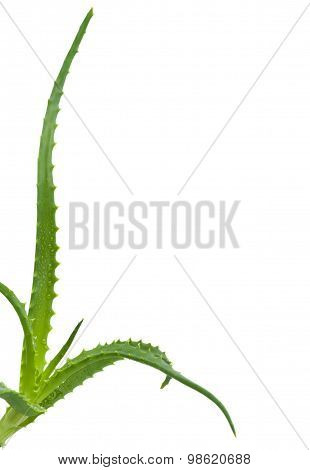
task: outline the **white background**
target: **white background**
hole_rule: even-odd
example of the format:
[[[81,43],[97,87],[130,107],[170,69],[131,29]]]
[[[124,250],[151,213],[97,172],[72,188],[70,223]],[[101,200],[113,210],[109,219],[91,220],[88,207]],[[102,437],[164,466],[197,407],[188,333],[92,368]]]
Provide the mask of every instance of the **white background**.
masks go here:
[[[310,10],[306,13],[179,198],[176,194],[306,5],[306,1],[250,0],[193,1],[171,0],[94,1],[56,0],[52,2],[9,0],[4,4],[52,75],[56,75],[79,24],[91,5],[96,12],[73,67],[64,91],[134,192],[132,197],[67,103],[62,103],[55,155],[60,250],[56,309],[50,341],[50,358],[80,319],[89,320],[133,257],[138,255],[74,351],[116,338],[141,338],[161,346],[173,360],[176,369],[210,389],[225,403],[235,422],[238,435],[236,440],[218,409],[205,398],[175,382],[160,392],[161,374],[138,364],[125,362],[107,369],[63,400],[31,426],[17,434],[0,454],[1,468],[58,469],[57,456],[102,454],[117,455],[174,456],[179,467],[185,464],[188,453],[251,453],[251,468],[309,468],[309,452],[174,259],[176,254],[306,444],[310,445],[309,416],[309,310],[310,220],[309,216],[310,126]],[[5,13],[0,7],[0,58],[1,62],[0,111],[0,219],[0,279],[25,300],[29,300],[34,253],[36,160],[43,115],[53,82]],[[148,248],[137,253],[130,249],[69,251],[68,244],[68,207],[70,201],[102,201],[163,200],[242,200],[234,225],[241,249],[181,250]],[[0,331],[1,339],[0,381],[17,388],[22,337],[20,327],[10,307],[1,299]]]

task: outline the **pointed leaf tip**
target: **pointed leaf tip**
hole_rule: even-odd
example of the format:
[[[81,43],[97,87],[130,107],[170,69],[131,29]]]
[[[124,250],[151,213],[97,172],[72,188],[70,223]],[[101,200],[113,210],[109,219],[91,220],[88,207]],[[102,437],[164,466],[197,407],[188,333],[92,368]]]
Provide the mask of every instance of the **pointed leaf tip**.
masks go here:
[[[160,389],[162,390],[163,389],[170,383],[171,379],[172,378],[168,376],[167,375],[165,379],[161,385]]]
[[[83,23],[86,23],[87,26],[88,24],[93,16],[94,16],[94,9],[92,8],[88,11],[87,15],[86,15]]]

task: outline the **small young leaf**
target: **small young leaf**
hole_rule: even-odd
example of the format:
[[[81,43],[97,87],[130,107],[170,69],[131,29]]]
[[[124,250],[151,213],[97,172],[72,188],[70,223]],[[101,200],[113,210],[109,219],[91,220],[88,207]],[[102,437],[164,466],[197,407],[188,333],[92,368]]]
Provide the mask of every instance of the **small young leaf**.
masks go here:
[[[154,347],[149,344],[145,344],[141,341],[135,342],[131,340],[125,342],[117,341],[111,344],[101,345],[92,350],[83,352],[73,360],[69,360],[65,365],[54,373],[40,391],[36,401],[46,408],[52,407],[54,403],[72,391],[86,380],[107,366],[124,359],[129,359],[152,367],[164,373],[168,377],[177,381],[195,390],[203,395],[213,402],[222,412],[226,418],[234,434],[235,434],[235,429],[229,413],[224,406],[212,393],[188,379],[173,369],[171,363],[165,354],[160,351],[158,347]],[[168,382],[166,379],[164,385]]]
[[[17,392],[8,388],[4,383],[0,382],[0,398],[4,399],[9,405],[19,413],[26,416],[31,417],[37,416],[45,412],[45,410],[41,405],[34,404],[27,400],[24,396]]]
[[[24,304],[20,302],[16,296],[8,287],[1,283],[0,284],[0,291],[10,303],[15,310],[19,318],[24,334],[24,358],[21,367],[20,392],[26,394],[27,396],[31,395],[31,391],[33,390],[33,386],[35,381],[35,367],[34,358],[35,354],[34,350],[33,337],[29,320],[27,316]]]
[[[78,324],[75,328],[70,336],[67,341],[58,353],[51,361],[48,366],[43,373],[42,376],[41,380],[46,381],[50,376],[60,362],[68,351],[74,340],[83,322],[83,320],[78,323]]]

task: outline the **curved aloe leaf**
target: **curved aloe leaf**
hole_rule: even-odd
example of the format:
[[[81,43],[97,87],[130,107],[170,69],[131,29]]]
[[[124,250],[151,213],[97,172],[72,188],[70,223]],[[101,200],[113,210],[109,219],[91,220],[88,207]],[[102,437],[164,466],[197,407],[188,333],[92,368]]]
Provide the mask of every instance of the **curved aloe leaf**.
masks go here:
[[[8,388],[4,383],[0,382],[0,398],[5,400],[14,410],[23,415],[30,417],[36,416],[45,412],[45,409],[41,406],[37,404],[34,404],[27,400],[24,396],[17,392]]]
[[[127,359],[142,363],[160,371],[166,375],[162,388],[166,386],[173,379],[202,394],[214,403],[224,414],[234,434],[235,430],[231,418],[223,404],[210,392],[173,369],[172,365],[165,354],[150,344],[145,344],[141,341],[135,342],[130,339],[126,342],[116,341],[111,344],[101,345],[92,350],[84,351],[74,359],[69,361],[62,367],[55,369],[67,353],[81,325],[80,321],[66,342],[47,367],[45,357],[48,349],[47,340],[51,327],[50,322],[53,315],[53,301],[56,295],[54,289],[57,279],[55,273],[58,263],[56,257],[57,250],[56,237],[57,230],[55,217],[56,211],[54,196],[53,168],[52,157],[57,116],[64,85],[71,65],[93,14],[92,9],[85,18],[66,57],[60,72],[56,80],[48,103],[41,136],[38,164],[37,201],[37,227],[36,250],[32,291],[28,318],[24,306],[8,288],[0,283],[0,291],[9,300],[19,317],[24,333],[24,345],[22,357],[20,393],[9,389],[0,382],[0,398],[4,399],[10,406],[0,422],[0,448],[16,432],[34,421],[38,416],[89,378],[106,367],[122,360]]]
[[[54,195],[55,188],[53,180],[52,152],[55,145],[54,139],[57,116],[60,110],[59,105],[63,92],[63,88],[72,63],[93,14],[91,9],[83,22],[66,57],[60,72],[54,85],[48,104],[43,126],[40,145],[38,164],[37,203],[37,225],[36,248],[33,283],[29,314],[32,323],[33,333],[35,341],[35,363],[39,375],[43,371],[45,364],[45,357],[48,349],[47,340],[51,328],[50,321],[53,314],[53,301],[56,296],[54,286],[57,280],[55,270],[59,264],[56,259],[58,248],[56,241],[56,233],[58,229],[56,225],[55,214],[57,208],[55,204]]]
[[[24,334],[24,346],[23,361],[21,367],[20,389],[21,393],[30,394],[33,389],[36,374],[35,373],[35,364],[34,359],[35,355],[32,332],[30,323],[26,313],[25,306],[8,287],[1,283],[0,284],[0,291],[13,307],[19,318]]]
[[[70,336],[67,341],[58,353],[51,361],[48,366],[43,373],[42,376],[41,380],[43,381],[47,380],[68,351],[74,340],[83,322],[83,320],[78,323],[78,324],[75,328]]]
[[[235,434],[235,428],[228,412],[224,406],[214,395],[204,388],[190,380],[174,370],[165,353],[161,352],[158,347],[154,347],[149,344],[145,344],[141,341],[136,342],[129,340],[126,342],[117,341],[110,344],[102,345],[98,345],[95,349],[83,352],[73,360],[69,360],[62,368],[58,369],[42,387],[36,400],[46,409],[54,405],[58,400],[63,398],[86,380],[109,365],[124,359],[129,359],[149,366],[163,372],[166,376],[179,382],[195,390],[203,395],[213,402],[222,412],[226,418],[234,434]],[[166,384],[167,380],[163,383]]]

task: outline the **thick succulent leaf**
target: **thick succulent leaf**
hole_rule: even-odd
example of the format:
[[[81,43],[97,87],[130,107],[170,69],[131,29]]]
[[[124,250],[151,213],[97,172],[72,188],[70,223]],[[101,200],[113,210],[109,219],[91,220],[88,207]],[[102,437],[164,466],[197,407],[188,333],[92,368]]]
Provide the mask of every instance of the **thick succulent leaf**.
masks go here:
[[[80,385],[87,379],[93,377],[94,374],[104,369],[103,368],[125,358],[114,350],[115,348],[124,347],[128,353],[141,350],[147,352],[155,357],[159,358],[168,365],[171,364],[166,355],[157,348],[149,344],[145,344],[141,341],[137,342],[130,340],[126,342],[117,341],[109,345],[99,345],[92,350],[84,351],[74,359],[69,359],[63,367],[57,370],[48,380],[41,384],[39,394],[36,399],[37,402],[44,402],[43,406],[47,408],[51,406],[57,401],[74,390],[74,388]],[[114,348],[111,352],[109,348]]]
[[[0,382],[0,398],[4,399],[9,405],[19,413],[26,416],[31,417],[37,416],[45,412],[45,409],[41,406],[37,404],[34,404],[27,400],[24,396],[17,392],[8,388],[4,383]]]
[[[58,247],[56,243],[56,234],[57,230],[55,218],[56,208],[54,197],[54,191],[52,153],[55,145],[54,138],[57,116],[60,110],[59,105],[63,93],[63,89],[70,67],[77,52],[93,13],[91,9],[84,20],[66,57],[60,72],[55,82],[48,104],[43,126],[40,145],[38,164],[37,203],[37,225],[36,248],[33,284],[29,313],[32,324],[33,333],[35,341],[35,362],[39,375],[43,371],[45,364],[45,356],[48,349],[47,340],[51,328],[50,321],[54,313],[52,307],[55,296],[54,286],[57,280],[55,273],[58,264],[56,257]]]
[[[83,322],[83,320],[78,323],[78,324],[75,328],[70,336],[67,341],[58,353],[51,361],[43,373],[41,379],[42,381],[46,381],[50,376],[56,368],[57,366],[66,354],[70,348]]]
[[[141,341],[135,342],[131,340],[125,342],[117,341],[111,344],[99,345],[94,349],[89,351],[84,351],[74,359],[69,361],[61,368],[55,371],[48,382],[42,386],[37,400],[44,408],[48,408],[67,394],[73,391],[75,387],[81,385],[84,381],[103,369],[105,367],[123,359],[129,359],[152,367],[164,373],[170,379],[174,379],[183,384],[195,390],[203,395],[213,402],[222,412],[225,416],[234,434],[235,434],[234,426],[229,414],[224,406],[214,395],[204,388],[188,379],[173,369],[171,363],[163,352],[149,344],[145,344]],[[163,385],[168,384],[166,379]]]
[[[0,284],[0,291],[13,307],[18,316],[24,333],[24,348],[23,359],[21,367],[21,371],[20,388],[21,393],[26,393],[24,394],[29,395],[33,389],[35,378],[35,367],[34,358],[35,354],[34,350],[33,337],[29,320],[26,313],[25,306],[8,287],[1,283]]]

